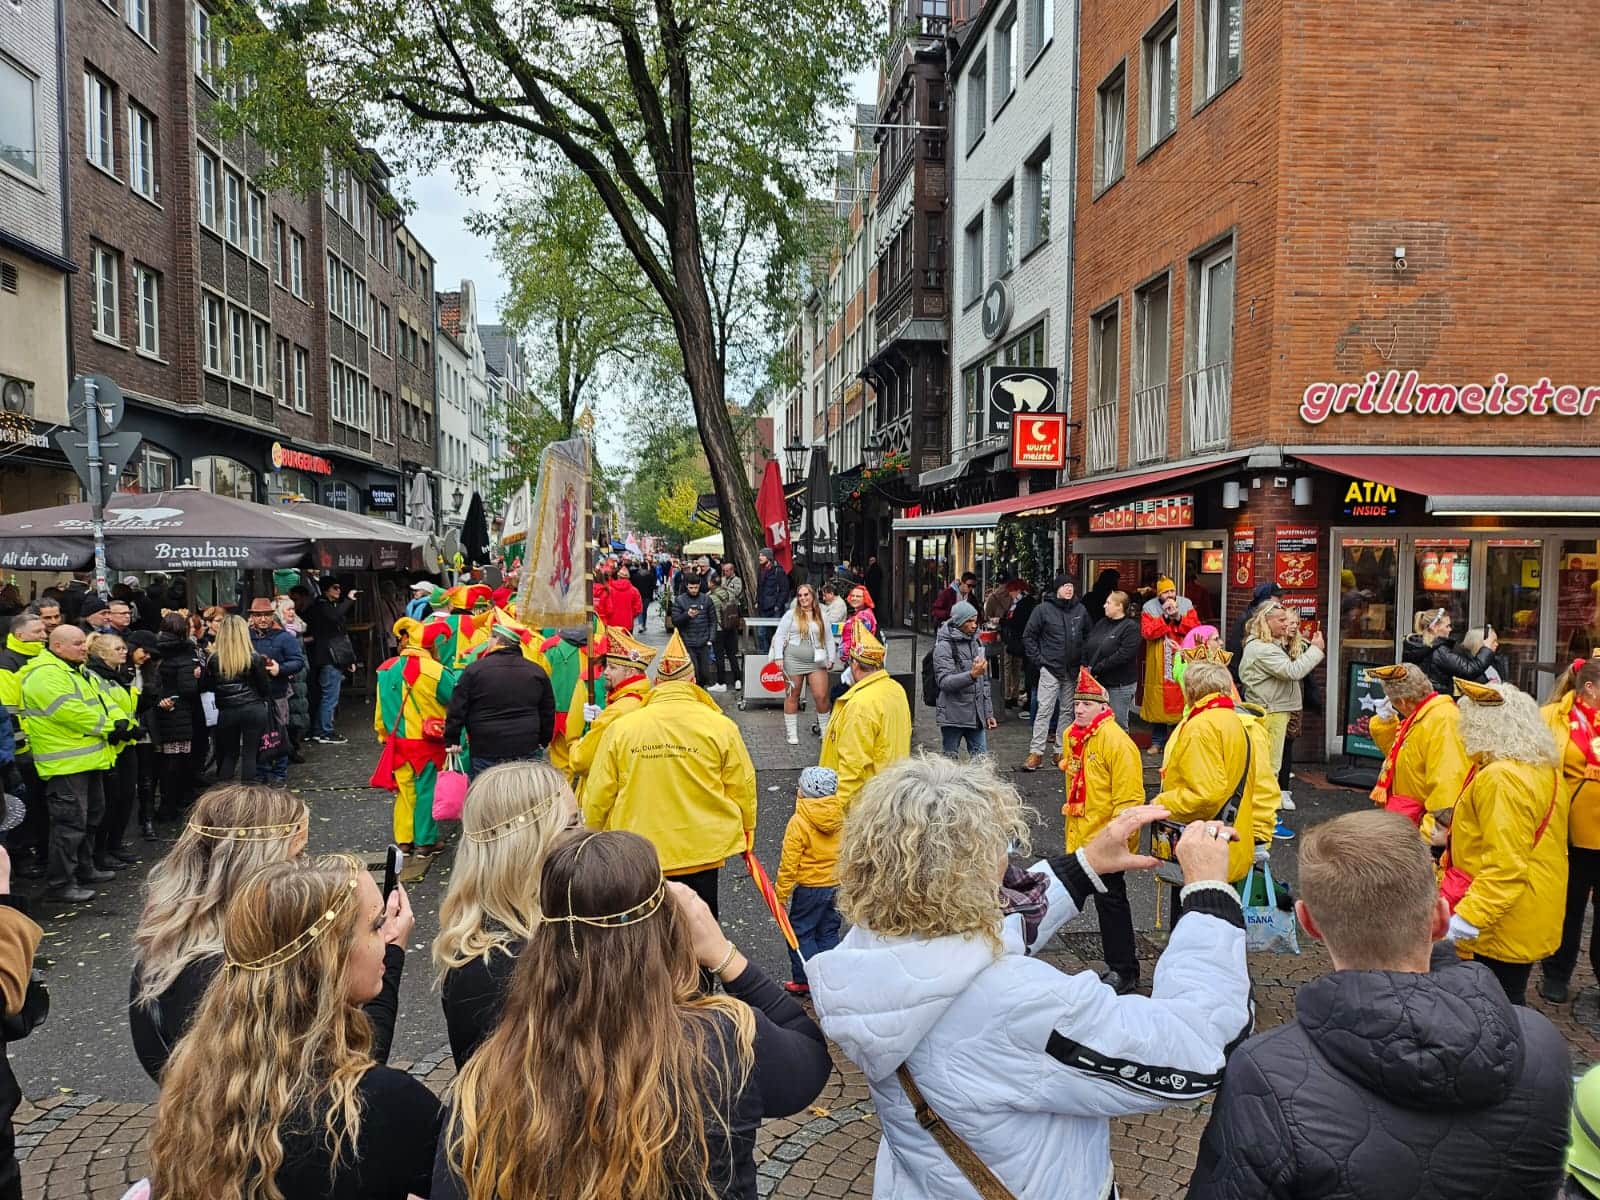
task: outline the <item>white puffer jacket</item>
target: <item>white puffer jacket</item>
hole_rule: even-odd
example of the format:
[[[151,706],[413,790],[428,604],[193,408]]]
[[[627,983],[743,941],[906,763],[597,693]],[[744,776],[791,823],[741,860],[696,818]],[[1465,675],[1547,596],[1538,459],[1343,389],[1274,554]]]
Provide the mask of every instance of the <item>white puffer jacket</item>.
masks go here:
[[[1155,973],[1152,997],[1118,995],[1089,971],[1068,975],[1025,954],[1022,918],[1006,917],[1000,959],[980,939],[887,939],[855,926],[837,947],[807,961],[806,970],[821,1026],[866,1074],[882,1129],[872,1194],[884,1200],[974,1200],[978,1194],[931,1136],[920,1127],[895,1073],[904,1062],[928,1102],[1020,1200],[1103,1200],[1113,1194],[1108,1117],[1154,1110],[1207,1095],[1219,1085],[1227,1049],[1250,1033],[1252,1018],[1242,913],[1231,891],[1193,889]],[[1059,925],[1077,913],[1094,885],[1077,856],[1062,856],[1031,868],[1051,874],[1050,905],[1032,946],[1040,949]]]

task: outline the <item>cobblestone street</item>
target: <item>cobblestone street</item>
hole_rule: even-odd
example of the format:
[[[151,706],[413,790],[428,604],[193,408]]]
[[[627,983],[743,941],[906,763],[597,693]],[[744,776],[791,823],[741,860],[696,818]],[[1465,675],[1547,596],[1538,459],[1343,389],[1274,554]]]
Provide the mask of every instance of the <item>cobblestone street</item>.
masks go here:
[[[54,1007],[48,1024],[8,1049],[26,1098],[15,1121],[27,1197],[43,1200],[113,1200],[146,1171],[145,1142],[153,1117],[154,1086],[140,1072],[129,1044],[125,1009],[131,932],[139,911],[133,881],[124,877],[102,901],[70,914],[45,904],[35,910],[47,934],[40,953],[46,957]],[[836,1072],[813,1106],[801,1115],[764,1124],[758,1144],[761,1195],[781,1198],[870,1196],[879,1131],[863,1076],[835,1053]],[[291,777],[313,805],[312,852],[357,848],[372,854],[388,839],[388,796],[363,786],[371,766],[370,709],[352,701],[340,717],[351,744],[308,748],[313,760]],[[404,1067],[441,1093],[453,1075],[427,953],[449,871],[449,855],[411,892],[418,922],[406,972],[391,1064]],[[1195,1160],[1208,1109],[1205,1102],[1114,1122],[1112,1145],[1118,1188],[1127,1200],[1155,1200],[1181,1194]],[[799,748],[785,745],[776,709],[736,709],[737,692],[718,696],[744,732],[757,768],[761,813],[758,852],[774,873],[798,769],[815,760],[816,739],[803,734]],[[1300,957],[1251,957],[1259,1031],[1290,1018],[1295,987],[1329,969],[1325,953],[1303,935]],[[752,887],[729,870],[722,883],[724,926],[751,958],[777,979],[787,976],[781,942]],[[1577,1003],[1556,1009],[1534,1000],[1566,1034],[1577,1068],[1600,1059],[1600,992],[1586,962],[1574,980]],[[1012,776],[1038,812],[1034,847],[1044,852],[1061,843],[1061,777],[1057,771]],[[1299,830],[1366,802],[1358,793],[1320,787],[1321,774],[1307,769],[1296,782],[1298,809],[1289,820]],[[1066,971],[1103,968],[1093,915],[1070,923],[1043,956]],[[992,737],[991,748],[1002,765],[1014,766],[1026,751],[1027,727],[1013,717]],[[1130,888],[1138,928],[1149,931],[1152,914],[1150,887],[1142,882]],[[1274,848],[1274,872],[1293,884],[1293,841]],[[923,747],[938,739],[930,714],[919,711],[914,740]],[[1146,984],[1152,978],[1158,943],[1142,932],[1140,942]]]

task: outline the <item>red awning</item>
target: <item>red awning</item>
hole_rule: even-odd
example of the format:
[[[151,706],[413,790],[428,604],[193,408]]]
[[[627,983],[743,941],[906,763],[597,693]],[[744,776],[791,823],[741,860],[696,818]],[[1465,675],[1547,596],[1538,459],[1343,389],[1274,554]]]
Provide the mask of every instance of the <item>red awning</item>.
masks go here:
[[[1244,456],[1239,455],[1198,465],[1172,466],[1133,474],[1084,480],[1046,491],[910,518],[899,518],[894,523],[895,532],[935,532],[948,529],[971,529],[992,528],[1001,517],[1101,498],[1110,499],[1123,493],[1136,492],[1165,481],[1196,475],[1232,465]]]
[[[1427,454],[1398,452],[1389,454],[1295,454],[1296,459],[1331,472],[1388,485],[1427,497],[1427,512],[1445,515],[1563,515],[1586,516],[1600,514],[1600,456]]]

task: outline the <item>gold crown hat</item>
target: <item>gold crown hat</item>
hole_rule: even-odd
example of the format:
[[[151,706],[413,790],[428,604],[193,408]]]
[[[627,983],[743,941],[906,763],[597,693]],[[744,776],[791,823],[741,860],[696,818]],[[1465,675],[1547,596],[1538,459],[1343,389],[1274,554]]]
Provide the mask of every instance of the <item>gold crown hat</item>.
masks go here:
[[[1392,682],[1405,678],[1407,664],[1400,663],[1370,667],[1366,670],[1365,675],[1368,681],[1381,683]]]
[[[634,668],[644,673],[659,651],[633,638],[627,630],[612,625],[605,628],[606,648],[604,659],[607,664]]]
[[[1106,689],[1091,673],[1088,668],[1080,665],[1080,669],[1077,679],[1073,699],[1105,703],[1109,703],[1109,695]]]
[[[1486,707],[1499,706],[1504,704],[1505,696],[1500,690],[1488,685],[1456,677],[1454,681],[1455,689],[1459,696]]]
[[[1234,655],[1229,651],[1203,643],[1187,649],[1181,649],[1177,652],[1185,663],[1212,662],[1227,666],[1231,661]]]
[[[874,669],[882,667],[886,653],[885,646],[871,630],[863,624],[858,625],[850,654],[851,661]]]
[[[657,669],[657,683],[684,680],[695,682],[694,661],[688,654],[679,632],[675,630],[666,648],[661,653]]]

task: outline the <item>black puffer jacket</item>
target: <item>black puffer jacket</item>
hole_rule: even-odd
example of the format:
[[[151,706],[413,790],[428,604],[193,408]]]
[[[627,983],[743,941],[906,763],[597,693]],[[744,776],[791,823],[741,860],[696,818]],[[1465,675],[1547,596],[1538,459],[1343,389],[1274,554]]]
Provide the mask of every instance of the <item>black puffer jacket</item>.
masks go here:
[[[1027,657],[1037,666],[1047,670],[1070,687],[1075,683],[1090,622],[1087,611],[1078,599],[1063,600],[1051,595],[1030,616],[1024,632],[1024,646]]]
[[[556,708],[552,684],[545,671],[514,648],[505,648],[483,654],[466,667],[457,680],[448,707],[444,733],[446,745],[456,745],[465,731],[472,753],[495,759],[523,758],[548,745],[554,733]]]
[[[1083,652],[1083,663],[1105,688],[1135,684],[1142,657],[1143,642],[1138,621],[1127,615],[1120,619],[1104,619],[1094,626],[1090,633]]]
[[[1547,1018],[1529,1008],[1514,1008],[1486,967],[1458,959],[1448,942],[1435,947],[1431,974],[1341,970],[1301,987],[1296,997],[1296,1020],[1248,1041],[1230,1057],[1188,1194],[1190,1200],[1316,1197],[1320,1200],[1524,1200],[1555,1195],[1561,1184],[1572,1086],[1570,1056],[1564,1039]]]
[[[1402,660],[1419,666],[1428,677],[1435,690],[1446,696],[1454,694],[1454,678],[1460,678],[1475,682],[1484,682],[1488,668],[1494,663],[1494,653],[1485,644],[1473,656],[1459,649],[1451,638],[1436,639],[1431,645],[1424,643],[1420,635],[1411,634],[1403,642]]]
[[[202,688],[214,692],[218,710],[244,708],[265,703],[271,695],[271,678],[267,672],[262,656],[252,652],[248,667],[238,676],[227,677],[223,675],[215,654],[207,656],[202,678]]]
[[[161,632],[157,642],[159,694],[153,718],[153,733],[155,741],[160,744],[192,741],[194,734],[193,715],[200,684],[195,671],[201,667],[201,658],[191,639]],[[171,697],[175,702],[170,709],[159,707],[159,700]]]

